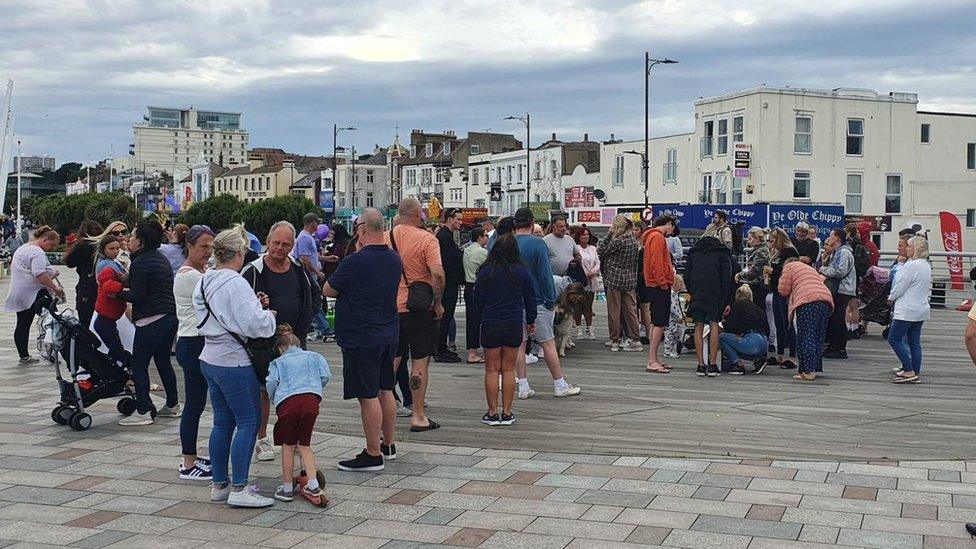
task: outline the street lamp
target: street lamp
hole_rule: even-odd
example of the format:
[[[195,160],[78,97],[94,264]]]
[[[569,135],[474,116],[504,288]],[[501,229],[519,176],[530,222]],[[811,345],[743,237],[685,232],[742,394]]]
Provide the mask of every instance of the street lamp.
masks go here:
[[[339,132],[344,131],[354,131],[358,129],[353,126],[345,127],[339,127],[334,123],[333,130],[333,171],[331,184],[332,198],[331,219],[335,219],[336,187],[336,183],[338,175],[337,166],[337,137]]]
[[[645,69],[644,73],[645,79],[645,114],[644,153],[642,156],[642,171],[644,179],[644,187],[645,207],[649,206],[649,193],[648,189],[649,181],[649,82],[650,70],[657,64],[675,64],[678,62],[669,58],[661,59],[651,59],[648,52],[645,52]]]
[[[531,198],[530,189],[531,185],[530,170],[530,114],[528,112],[523,116],[509,116],[503,119],[506,120],[519,120],[526,126],[526,141],[525,145],[526,149],[526,202],[531,202]]]

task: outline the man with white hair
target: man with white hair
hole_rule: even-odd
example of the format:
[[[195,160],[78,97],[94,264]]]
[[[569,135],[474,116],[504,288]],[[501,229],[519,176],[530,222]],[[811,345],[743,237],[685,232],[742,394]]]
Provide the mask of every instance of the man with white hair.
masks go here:
[[[795,225],[795,236],[793,243],[797,251],[800,261],[809,265],[814,265],[817,261],[820,254],[820,245],[818,241],[815,237],[811,238],[811,228],[808,223],[801,221]]]

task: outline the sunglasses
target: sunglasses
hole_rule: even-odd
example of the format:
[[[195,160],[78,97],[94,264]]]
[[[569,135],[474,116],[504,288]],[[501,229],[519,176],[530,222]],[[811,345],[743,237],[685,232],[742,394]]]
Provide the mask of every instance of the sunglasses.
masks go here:
[[[127,232],[125,231],[111,231],[109,234],[116,237],[123,236],[127,234]]]
[[[356,222],[354,225],[354,229],[356,229],[360,227],[361,226],[365,225],[365,222]]]

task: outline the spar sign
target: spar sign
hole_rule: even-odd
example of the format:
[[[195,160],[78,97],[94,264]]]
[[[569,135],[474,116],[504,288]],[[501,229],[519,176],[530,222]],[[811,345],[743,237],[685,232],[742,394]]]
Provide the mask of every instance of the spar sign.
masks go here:
[[[941,232],[945,251],[948,253],[958,252],[962,252],[962,236],[960,222],[954,213],[944,211],[939,213],[940,218]],[[963,261],[961,256],[955,255],[948,255],[947,260],[952,286],[954,290],[964,290],[963,273]]]
[[[844,206],[838,205],[806,205],[784,204],[770,204],[769,209],[769,226],[782,228],[791,234],[796,224],[802,221],[816,228],[818,237],[825,238],[833,228],[843,228],[845,220]]]

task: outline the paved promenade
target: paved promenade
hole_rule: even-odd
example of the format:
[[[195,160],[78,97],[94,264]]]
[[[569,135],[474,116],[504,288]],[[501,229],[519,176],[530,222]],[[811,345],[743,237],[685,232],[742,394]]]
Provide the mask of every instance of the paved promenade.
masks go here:
[[[436,365],[429,413],[445,426],[437,432],[410,435],[398,445],[400,456],[382,474],[337,472],[335,464],[362,449],[356,406],[340,401],[341,367],[334,345],[315,346],[330,359],[335,376],[328,388],[313,443],[332,503],[324,510],[300,500],[265,510],[240,510],[210,503],[208,486],[177,479],[179,419],[162,419],[150,427],[121,428],[112,402],[95,405],[93,429],[78,434],[49,420],[57,392],[50,366],[17,367],[11,339],[13,315],[0,314],[0,546],[29,547],[417,547],[432,544],[466,547],[634,547],[811,548],[833,546],[936,548],[974,547],[962,525],[976,519],[976,444],[972,436],[976,376],[961,344],[963,314],[939,311],[925,329],[927,355],[922,386],[895,386],[888,382],[893,359],[878,335],[851,343],[851,361],[827,364],[823,381],[797,386],[779,369],[756,377],[697,379],[688,358],[673,361],[677,370],[668,376],[643,374],[643,356],[606,353],[600,341],[584,342],[564,360],[568,379],[584,387],[583,395],[569,400],[553,400],[543,367],[529,367],[538,397],[518,404],[519,422],[511,428],[488,428],[478,424],[483,400],[480,369],[465,365]],[[251,475],[266,492],[278,483],[278,460],[254,464]],[[203,449],[211,419],[208,411],[201,426]]]

